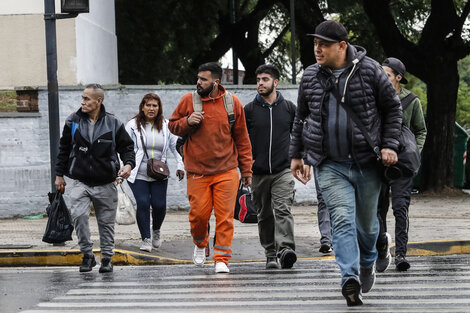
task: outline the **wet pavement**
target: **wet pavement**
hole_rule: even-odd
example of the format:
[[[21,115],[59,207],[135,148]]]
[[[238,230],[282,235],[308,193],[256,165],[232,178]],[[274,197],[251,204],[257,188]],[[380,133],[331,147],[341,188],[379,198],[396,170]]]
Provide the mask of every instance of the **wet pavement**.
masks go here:
[[[333,259],[320,259],[299,261],[290,270],[265,270],[264,262],[244,262],[230,265],[231,274],[215,274],[213,265],[208,264],[201,268],[190,265],[156,266],[116,266],[113,273],[99,274],[96,267],[90,273],[79,273],[76,267],[28,268],[0,268],[0,296],[1,312],[9,313],[20,312],[29,313],[154,312],[354,312],[470,312],[470,260],[468,255],[409,257],[413,266],[408,272],[397,272],[393,268],[378,274],[375,286],[369,293],[363,295],[364,306],[349,309],[341,294],[339,270]]]

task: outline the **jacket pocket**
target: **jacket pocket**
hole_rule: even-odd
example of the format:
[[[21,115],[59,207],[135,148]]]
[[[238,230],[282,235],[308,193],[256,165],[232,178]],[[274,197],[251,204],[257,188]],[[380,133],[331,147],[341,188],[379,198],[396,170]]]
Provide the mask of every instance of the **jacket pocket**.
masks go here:
[[[113,141],[110,139],[105,139],[99,138],[93,145],[93,155],[98,158],[103,157],[109,156],[112,154],[113,148]]]

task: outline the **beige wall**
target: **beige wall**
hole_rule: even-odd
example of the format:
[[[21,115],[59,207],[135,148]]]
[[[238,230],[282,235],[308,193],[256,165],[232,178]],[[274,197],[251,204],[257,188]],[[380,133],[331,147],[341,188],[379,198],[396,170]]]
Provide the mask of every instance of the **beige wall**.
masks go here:
[[[42,14],[31,14],[27,15],[0,15],[0,88],[10,88],[18,86],[43,86],[47,85],[46,50],[45,43],[45,26],[44,19]],[[58,80],[60,85],[72,85],[76,84],[76,58],[75,19],[59,20],[55,24],[57,28]]]

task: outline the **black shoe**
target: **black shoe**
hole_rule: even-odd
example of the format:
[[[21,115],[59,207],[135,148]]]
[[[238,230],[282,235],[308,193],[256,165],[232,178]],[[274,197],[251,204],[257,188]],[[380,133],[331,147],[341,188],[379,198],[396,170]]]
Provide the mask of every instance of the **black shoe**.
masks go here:
[[[112,258],[106,257],[102,259],[101,265],[99,271],[99,273],[102,273],[113,272],[113,267],[111,259]]]
[[[409,263],[403,255],[397,255],[395,259],[395,261],[396,269],[399,271],[406,271],[410,268],[410,264]]]
[[[281,252],[280,259],[281,268],[284,269],[292,268],[293,264],[296,262],[297,258],[296,254],[293,250],[289,249],[285,249]]]
[[[333,251],[332,247],[330,243],[323,243],[325,244],[321,244],[321,246],[319,250],[320,253],[327,254],[332,252]]]
[[[80,266],[79,271],[82,272],[87,272],[91,271],[94,266],[96,266],[96,262],[93,254],[89,255],[88,254],[83,256],[82,263]]]
[[[384,272],[388,268],[391,263],[392,258],[390,252],[390,245],[392,241],[390,234],[386,233],[385,234],[385,244],[381,246],[381,245],[377,244],[378,256],[376,262],[376,268],[377,272]]]
[[[277,258],[278,257],[267,257],[266,265],[266,269],[279,269],[279,264]]]
[[[361,287],[359,282],[355,279],[353,278],[349,278],[345,283],[342,288],[342,294],[345,298],[347,302],[347,306],[356,306],[361,305],[363,304],[362,299]]]

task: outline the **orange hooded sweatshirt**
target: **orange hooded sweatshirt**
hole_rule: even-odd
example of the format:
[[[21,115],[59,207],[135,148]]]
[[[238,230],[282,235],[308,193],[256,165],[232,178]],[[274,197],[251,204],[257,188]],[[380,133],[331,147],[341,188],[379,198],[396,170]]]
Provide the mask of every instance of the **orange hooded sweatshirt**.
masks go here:
[[[247,130],[243,106],[237,97],[233,94],[235,122],[232,128],[232,134],[231,134],[228,120],[228,116],[224,106],[223,97],[225,93],[225,88],[220,84],[218,85],[219,91],[218,96],[214,98],[206,97],[202,97],[204,118],[201,123],[188,138],[183,148],[185,170],[190,173],[205,175],[212,175],[225,172],[234,168],[239,167],[243,177],[252,177],[252,158],[251,145]],[[192,93],[188,93],[183,96],[169,120],[169,130],[174,134],[178,136],[183,136],[193,131],[193,127],[189,126],[187,121],[189,116],[194,112],[192,101]]]

